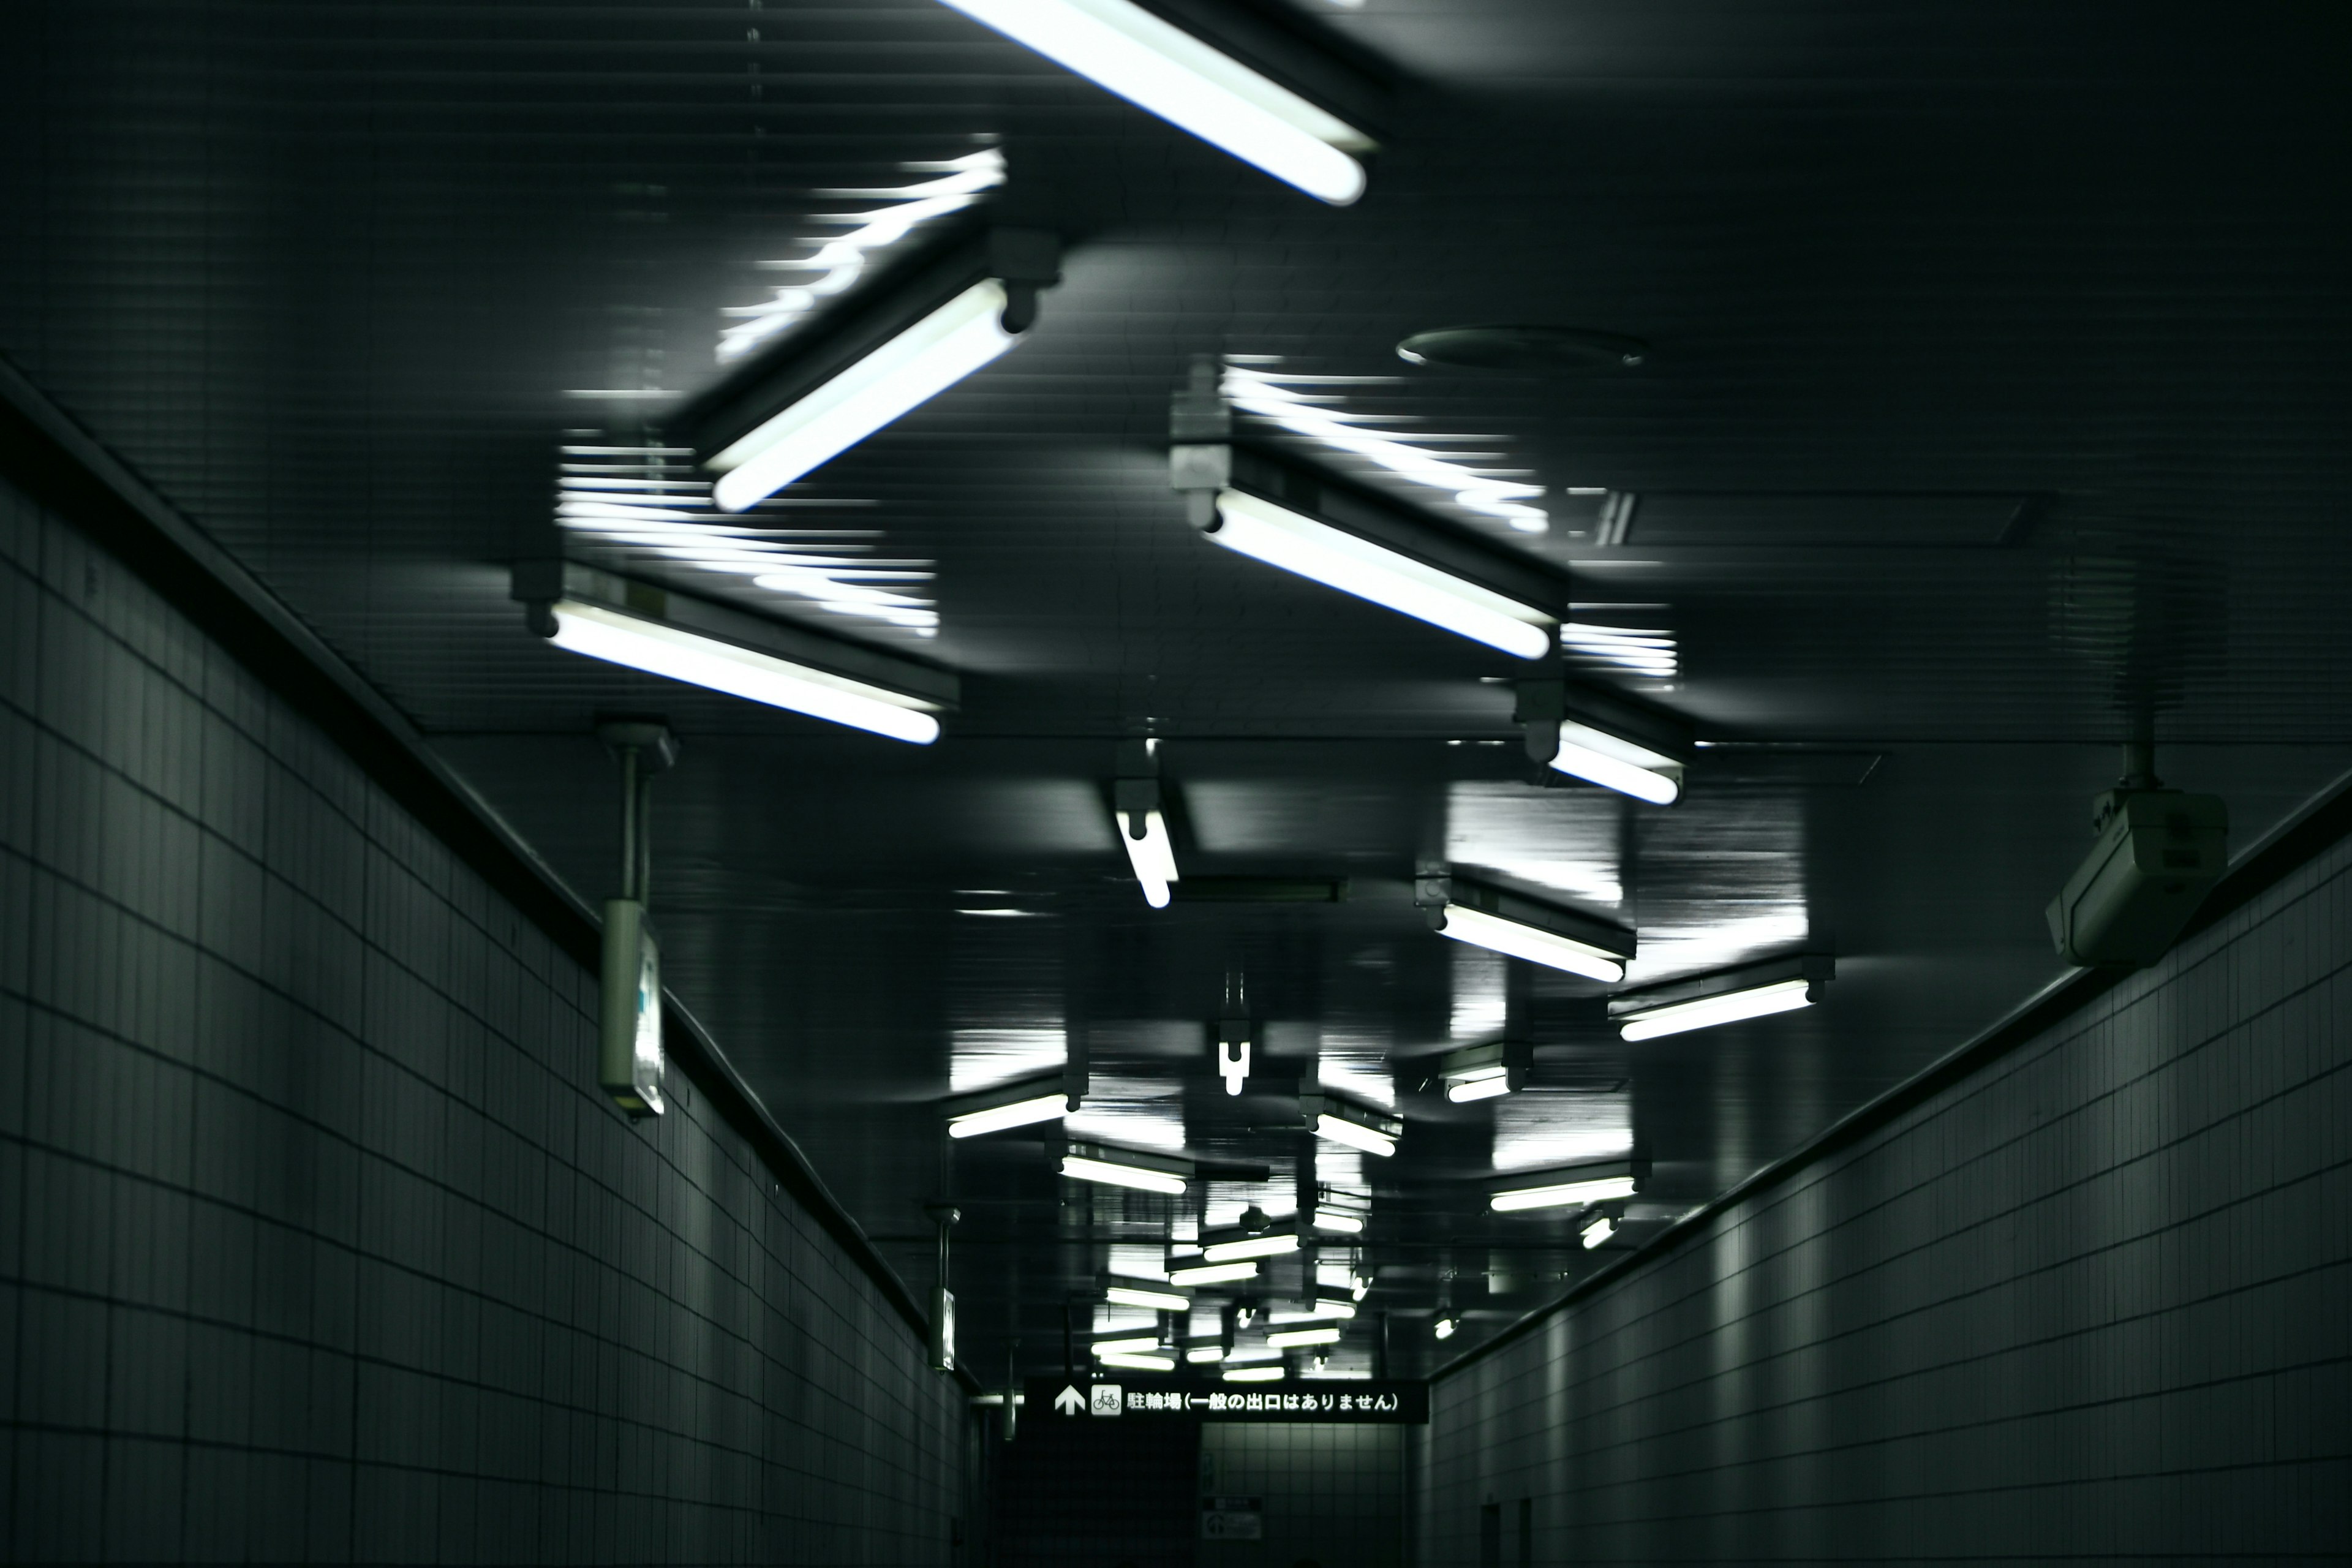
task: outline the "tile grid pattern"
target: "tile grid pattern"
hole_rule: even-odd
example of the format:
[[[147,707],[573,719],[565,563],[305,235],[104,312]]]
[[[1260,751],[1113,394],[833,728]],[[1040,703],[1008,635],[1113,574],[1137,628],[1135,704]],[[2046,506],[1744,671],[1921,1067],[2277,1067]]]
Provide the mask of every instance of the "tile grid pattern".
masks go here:
[[[1203,1542],[1197,1559],[1200,1568],[1287,1568],[1303,1559],[1335,1568],[1396,1568],[1403,1560],[1403,1427],[1369,1425],[1207,1423],[1202,1427],[1204,1491],[1213,1478],[1215,1494],[1262,1499],[1264,1539],[1256,1542]]]
[[[670,1117],[632,1127],[592,1091],[593,979],[503,903],[318,732],[81,534],[0,487],[0,1488],[7,1559],[939,1563],[947,1558],[963,1441],[959,1399],[887,1303],[688,1085]]]
[[[1536,1563],[2166,1560],[2340,1560],[2352,1533],[2352,845],[2338,845],[2064,1023],[1835,1155],[1717,1216],[1706,1233],[1437,1385],[1415,1512],[1428,1564],[1474,1561],[1482,1505],[1532,1499]]]

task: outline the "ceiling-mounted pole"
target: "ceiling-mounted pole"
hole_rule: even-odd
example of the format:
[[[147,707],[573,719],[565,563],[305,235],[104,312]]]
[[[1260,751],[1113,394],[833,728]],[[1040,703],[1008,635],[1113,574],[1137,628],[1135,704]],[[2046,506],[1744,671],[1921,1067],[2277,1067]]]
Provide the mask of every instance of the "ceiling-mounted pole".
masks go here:
[[[621,768],[620,893],[604,903],[602,940],[598,1062],[599,1087],[631,1116],[659,1115],[665,1109],[666,1055],[662,1037],[662,996],[657,941],[647,910],[650,878],[649,804],[653,777],[676,763],[679,750],[674,734],[659,718],[605,721],[597,726],[597,737],[615,753]]]

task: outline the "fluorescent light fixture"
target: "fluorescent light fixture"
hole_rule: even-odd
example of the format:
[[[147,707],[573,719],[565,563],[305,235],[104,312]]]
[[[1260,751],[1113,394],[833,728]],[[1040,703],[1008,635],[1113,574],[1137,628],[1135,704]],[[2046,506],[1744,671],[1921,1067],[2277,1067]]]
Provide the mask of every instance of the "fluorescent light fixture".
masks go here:
[[[1681,797],[1685,765],[1694,742],[1686,720],[1621,693],[1580,682],[1549,680],[1520,682],[1515,719],[1525,726],[1528,754],[1558,773],[1578,777],[1652,805],[1672,805]]]
[[[949,1121],[948,1131],[951,1138],[962,1139],[1063,1117],[1068,1110],[1068,1096],[1058,1089],[1052,1093],[955,1117]]]
[[[1562,1207],[1581,1207],[1599,1202],[1633,1195],[1646,1169],[1637,1161],[1616,1161],[1559,1169],[1543,1174],[1547,1179],[1495,1192],[1489,1203],[1497,1214]]]
[[[1286,1374],[1286,1368],[1277,1364],[1230,1368],[1222,1373],[1223,1381],[1233,1383],[1250,1383],[1281,1381]]]
[[[1318,199],[1341,206],[1356,201],[1365,187],[1365,172],[1355,155],[1374,145],[1363,132],[1182,29],[1125,0],[942,0],[946,4],[1174,125]]]
[[[1097,1356],[1150,1353],[1160,1347],[1157,1334],[1144,1334],[1094,1342],[1091,1348]]]
[[[1148,904],[1154,909],[1165,909],[1171,900],[1171,885],[1180,879],[1165,820],[1160,809],[1120,814],[1119,837]]]
[[[723,511],[742,512],[992,362],[1013,346],[1035,318],[1038,291],[1059,280],[1059,237],[1035,230],[992,226],[953,241],[926,262],[911,259],[870,292],[859,291],[807,322],[769,353],[748,358],[740,370],[672,422],[715,475],[712,500]]]
[[[1285,1255],[1298,1250],[1300,1243],[1296,1232],[1281,1231],[1205,1243],[1202,1248],[1203,1261],[1212,1264],[1225,1263]],[[1171,1279],[1173,1282],[1177,1275],[1171,1270]]]
[[[1451,902],[1444,907],[1439,932],[1456,941],[1599,981],[1615,982],[1622,979],[1626,969],[1621,958],[1604,950],[1568,937]]]
[[[720,510],[736,513],[750,508],[984,366],[1020,341],[1002,324],[1010,300],[1004,285],[993,278],[982,279],[709,458],[705,466],[720,475],[712,494]]]
[[[1318,1327],[1271,1331],[1266,1336],[1266,1344],[1280,1349],[1336,1342],[1341,1338],[1342,1331],[1335,1326]]]
[[[1229,549],[1524,659],[1541,658],[1556,646],[1552,616],[1380,544],[1244,491],[1227,489],[1215,497],[1216,521],[1206,531],[1211,539]]]
[[[1221,1363],[1225,1359],[1226,1352],[1222,1345],[1212,1343],[1187,1347],[1184,1352],[1184,1360],[1191,1364],[1212,1364]]]
[[[1165,1173],[1075,1154],[1066,1155],[1061,1162],[1060,1174],[1076,1179],[1171,1195],[1181,1195],[1187,1185],[1181,1177]]]
[[[941,671],[575,563],[539,559],[516,564],[512,596],[526,603],[530,628],[568,651],[905,742],[928,745],[940,734],[938,713],[954,705],[959,689],[955,678]]]
[[[1531,1058],[1531,1047],[1524,1042],[1505,1040],[1465,1047],[1448,1053],[1442,1060],[1439,1073],[1450,1102],[1464,1103],[1496,1098],[1516,1091],[1523,1086]]]
[[[1443,1316],[1435,1320],[1433,1325],[1433,1337],[1441,1341],[1450,1339],[1457,1330],[1459,1325],[1458,1320],[1451,1316]]]
[[[1824,984],[1834,975],[1834,960],[1823,955],[1807,955],[1749,965],[1622,994],[1610,999],[1608,1012],[1625,1040],[1633,1042],[1801,1009],[1819,1002]]]
[[[1160,1372],[1170,1372],[1175,1369],[1176,1363],[1171,1357],[1143,1354],[1114,1353],[1097,1357],[1105,1365],[1131,1370]]]
[[[1255,1261],[1227,1261],[1171,1268],[1168,1277],[1171,1284],[1192,1286],[1230,1283],[1256,1278],[1260,1268]]]
[[[1106,1299],[1111,1303],[1160,1311],[1188,1311],[1192,1306],[1192,1298],[1171,1291],[1157,1290],[1135,1285],[1113,1284],[1105,1289]]]
[[[555,627],[549,640],[568,651],[913,743],[930,744],[940,733],[938,719],[897,694],[832,677],[757,651],[686,632],[664,624],[578,601],[560,600],[551,607]]]
[[[1425,869],[1417,880],[1415,896],[1436,931],[1454,940],[1608,984],[1622,980],[1637,946],[1633,934],[1591,917],[1435,869]]]
[[[1319,1205],[1311,1213],[1310,1223],[1312,1228],[1340,1234],[1360,1235],[1366,1226],[1363,1216],[1348,1211]]]
[[[1613,1237],[1619,1227],[1619,1222],[1612,1216],[1601,1215],[1595,1218],[1579,1232],[1582,1245],[1587,1250],[1597,1248]]]
[[[1319,1094],[1307,1094],[1299,1097],[1303,1121],[1316,1135],[1375,1156],[1392,1157],[1403,1126],[1400,1120]]]
[[[1275,1312],[1270,1315],[1269,1321],[1276,1323],[1302,1322],[1326,1319],[1353,1319],[1358,1313],[1353,1302],[1329,1298],[1318,1298],[1311,1309]]]
[[[1326,1113],[1318,1115],[1313,1126],[1317,1135],[1370,1154],[1382,1157],[1393,1156],[1397,1149],[1394,1139],[1341,1118]]]

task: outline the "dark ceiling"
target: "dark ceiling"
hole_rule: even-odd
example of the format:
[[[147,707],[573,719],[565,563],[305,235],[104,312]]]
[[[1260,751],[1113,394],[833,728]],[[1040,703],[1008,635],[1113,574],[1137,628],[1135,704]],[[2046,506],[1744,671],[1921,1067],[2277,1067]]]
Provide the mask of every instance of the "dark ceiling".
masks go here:
[[[927,0],[856,4],[216,5],[78,2],[21,8],[0,78],[5,164],[0,349],[213,534],[383,692],[577,889],[610,891],[614,780],[589,731],[599,711],[665,712],[686,752],[658,788],[655,894],[669,981],[913,1285],[930,1281],[928,1200],[954,1197],[965,1358],[982,1372],[1059,1364],[1063,1311],[1109,1262],[1157,1255],[1170,1205],[1058,1181],[1038,1140],[1013,1132],[945,1150],[937,1100],[1089,1039],[1095,1091],[1078,1131],[1269,1167],[1268,1184],[1211,1183],[1210,1215],[1288,1206],[1308,1141],[1279,1089],[1304,1070],[1402,1110],[1403,1149],[1382,1165],[1323,1146],[1316,1180],[1370,1189],[1372,1295],[1334,1366],[1365,1365],[1381,1310],[1400,1372],[1472,1342],[1597,1265],[1559,1220],[1485,1214],[1492,1172],[1640,1145],[1655,1168],[1614,1248],[1641,1239],[1969,1037],[2057,975],[2040,910],[2086,847],[2087,797],[2115,776],[2128,692],[2153,704],[2167,779],[2225,795],[2242,847],[2352,764],[2344,529],[2352,384],[2347,16],[2340,5],[1559,4],[1559,0],[1296,0],[1298,18],[1393,75],[1399,92],[1361,203],[1327,209]],[[761,516],[785,549],[862,544],[940,617],[931,639],[605,541],[575,552],[952,666],[967,694],[939,745],[917,750],[586,662],[533,640],[507,595],[507,563],[549,539],[561,446],[657,445],[664,414],[719,377],[718,338],[862,196],[992,147],[1011,171],[996,209],[1070,240],[1033,342],[813,476]],[[1670,635],[1672,679],[1580,665],[1690,715],[1709,744],[1678,808],[1529,784],[1509,710],[1515,661],[1218,552],[1189,529],[1166,478],[1169,400],[1198,355],[1337,382],[1347,408],[1444,433],[1545,487],[1555,526],[1540,538],[1435,509],[1568,572],[1580,621]],[[1428,1092],[1433,1056],[1501,1026],[1502,963],[1429,934],[1410,901],[1413,862],[1434,855],[1517,876],[1640,929],[1644,978],[1810,947],[1839,959],[1825,1006],[1628,1048],[1600,1023],[1596,986],[1546,973],[1535,991],[1536,1089],[1472,1107]],[[1159,735],[1187,875],[1347,878],[1344,903],[1142,906],[1104,809],[1118,740]],[[1600,328],[1652,346],[1639,368],[1545,375],[1415,370],[1392,351],[1412,331],[1492,320]],[[1221,1093],[1205,1031],[1237,973],[1261,1026],[1262,1091]],[[1599,532],[1600,490],[1640,498],[1622,542]],[[1449,1346],[1428,1336],[1441,1298],[1468,1317]]]

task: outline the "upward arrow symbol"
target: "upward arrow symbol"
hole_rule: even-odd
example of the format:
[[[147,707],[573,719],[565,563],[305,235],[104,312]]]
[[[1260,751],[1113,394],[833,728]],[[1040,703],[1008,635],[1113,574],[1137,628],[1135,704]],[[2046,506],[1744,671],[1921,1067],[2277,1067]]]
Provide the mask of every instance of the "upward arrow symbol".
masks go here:
[[[1055,1409],[1066,1415],[1076,1415],[1087,1407],[1087,1398],[1073,1385],[1066,1385],[1055,1399]]]

